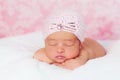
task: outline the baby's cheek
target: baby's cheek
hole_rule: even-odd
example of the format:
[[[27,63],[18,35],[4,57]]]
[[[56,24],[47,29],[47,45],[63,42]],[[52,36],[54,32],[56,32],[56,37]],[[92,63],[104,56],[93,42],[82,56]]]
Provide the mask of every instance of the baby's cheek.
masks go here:
[[[46,47],[46,51],[52,52],[50,51],[55,51],[55,47],[53,47],[49,46],[51,47]]]
[[[56,48],[49,48],[46,50],[49,54],[53,55],[57,53],[57,52]]]
[[[78,56],[80,53],[80,51],[79,50],[71,49],[72,50],[67,50],[66,53],[69,58],[73,58]]]

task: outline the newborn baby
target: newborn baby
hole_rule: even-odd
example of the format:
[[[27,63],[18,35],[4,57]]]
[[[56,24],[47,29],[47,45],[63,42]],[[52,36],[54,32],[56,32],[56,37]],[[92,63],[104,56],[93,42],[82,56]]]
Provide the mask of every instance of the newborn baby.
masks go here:
[[[72,70],[77,68],[81,66],[87,62],[88,60],[93,59],[95,58],[104,56],[106,53],[106,52],[103,46],[98,43],[98,42],[94,40],[89,38],[85,38],[84,35],[84,23],[80,15],[75,11],[67,10],[63,10],[65,11],[57,11],[52,14],[46,21],[43,32],[44,37],[45,41],[45,47],[40,49],[35,53],[33,57],[38,60],[41,61],[51,64],[53,64],[61,67],[64,68]]]

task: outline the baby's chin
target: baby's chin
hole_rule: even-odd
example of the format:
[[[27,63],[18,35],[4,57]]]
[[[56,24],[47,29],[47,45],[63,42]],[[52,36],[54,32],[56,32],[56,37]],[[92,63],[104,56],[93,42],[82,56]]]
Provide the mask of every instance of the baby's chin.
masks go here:
[[[66,62],[64,61],[57,61],[55,62],[60,64]]]
[[[55,59],[54,62],[57,63],[61,64],[62,63],[66,61],[66,59]]]

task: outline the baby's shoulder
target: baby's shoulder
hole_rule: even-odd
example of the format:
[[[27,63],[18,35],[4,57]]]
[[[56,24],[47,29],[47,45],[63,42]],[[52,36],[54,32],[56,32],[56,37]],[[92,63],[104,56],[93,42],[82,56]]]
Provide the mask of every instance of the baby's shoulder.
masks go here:
[[[85,38],[84,42],[83,43],[84,47],[88,47],[92,49],[96,49],[96,48],[100,50],[104,50],[104,48],[100,43],[95,40],[89,38]]]
[[[45,54],[45,48],[40,48],[40,49],[36,51],[36,54],[40,54],[41,55]]]
[[[37,50],[34,55],[33,58],[37,59],[41,61],[41,60],[45,53],[44,48],[40,48],[42,49]]]
[[[85,50],[87,50],[90,55],[92,55],[92,57],[95,56],[95,58],[98,57],[100,57],[106,54],[106,50],[105,49],[100,43],[95,40],[88,38],[86,38],[82,44]]]

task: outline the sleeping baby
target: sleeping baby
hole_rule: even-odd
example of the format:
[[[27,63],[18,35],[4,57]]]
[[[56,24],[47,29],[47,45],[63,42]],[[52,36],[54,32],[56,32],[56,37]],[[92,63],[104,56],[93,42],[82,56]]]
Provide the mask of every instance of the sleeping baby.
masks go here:
[[[72,10],[64,10],[60,11],[57,11],[52,14],[46,21],[44,26],[43,33],[45,41],[45,47],[42,48],[37,51],[36,52],[33,57],[38,60],[41,61],[45,62],[49,64],[53,64],[55,65],[63,68],[72,70],[77,68],[85,64],[88,60],[104,56],[106,53],[106,52],[103,46],[96,41],[92,39],[84,37],[84,23],[80,15],[76,11]]]

